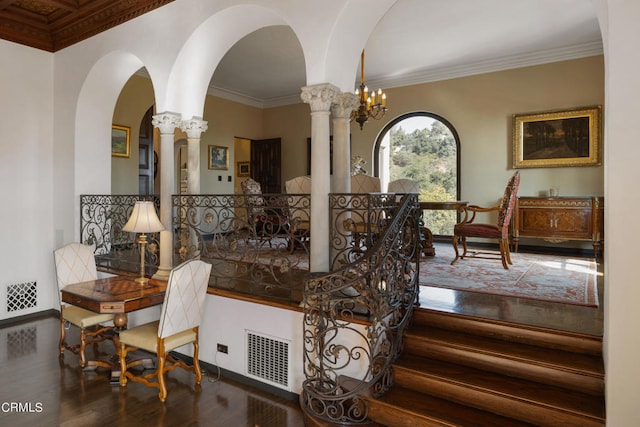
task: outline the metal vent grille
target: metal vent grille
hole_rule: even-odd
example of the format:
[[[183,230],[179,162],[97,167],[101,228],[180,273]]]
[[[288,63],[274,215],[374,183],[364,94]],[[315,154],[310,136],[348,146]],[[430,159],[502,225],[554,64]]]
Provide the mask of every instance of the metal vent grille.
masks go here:
[[[37,288],[35,280],[34,282],[28,282],[15,284],[7,286],[7,312],[22,310],[38,306],[37,305]]]
[[[259,334],[251,331],[246,331],[247,339],[247,374],[254,377],[265,380],[279,386],[288,388],[289,372],[289,343],[284,340]]]

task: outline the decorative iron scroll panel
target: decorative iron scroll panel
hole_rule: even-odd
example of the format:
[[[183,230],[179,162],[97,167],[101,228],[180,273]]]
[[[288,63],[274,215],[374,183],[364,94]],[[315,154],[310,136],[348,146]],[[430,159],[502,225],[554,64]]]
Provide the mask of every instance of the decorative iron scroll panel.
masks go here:
[[[139,271],[140,259],[140,252],[136,234],[122,231],[122,227],[126,224],[136,201],[141,200],[153,201],[158,212],[160,200],[156,196],[122,195],[80,195],[81,208],[80,223],[80,242],[95,246],[96,263],[99,268],[129,271]],[[157,269],[159,262],[159,233],[152,233],[147,236],[148,243],[146,248],[145,269],[147,275],[153,275]]]
[[[366,422],[368,415],[366,400],[359,398],[362,393],[384,394],[393,383],[392,364],[401,352],[404,332],[410,321],[418,292],[418,274],[420,250],[418,201],[416,194],[403,196],[399,206],[395,195],[371,194],[367,195],[330,195],[331,217],[334,222],[334,267],[355,258],[356,260],[326,274],[312,276],[305,284],[304,297],[304,358],[305,378],[301,399],[303,409],[315,418],[338,424],[357,424]],[[367,246],[355,246],[349,243],[354,241],[353,234],[360,230],[351,226],[354,219],[362,219],[368,215],[373,220],[369,229],[373,234],[363,236]],[[366,213],[361,214],[354,211],[367,205]],[[371,207],[380,208],[378,213],[368,212]]]
[[[296,226],[297,210],[304,210],[309,218],[310,198],[309,194],[267,194],[248,196],[236,194],[223,195],[187,195],[173,196],[174,250],[175,264],[191,258],[200,258],[213,264],[210,286],[223,289],[290,302],[297,304],[302,301],[302,285],[309,268],[308,230],[301,230]],[[250,215],[260,217],[259,221],[251,220]],[[255,204],[255,198],[260,198],[259,209]]]

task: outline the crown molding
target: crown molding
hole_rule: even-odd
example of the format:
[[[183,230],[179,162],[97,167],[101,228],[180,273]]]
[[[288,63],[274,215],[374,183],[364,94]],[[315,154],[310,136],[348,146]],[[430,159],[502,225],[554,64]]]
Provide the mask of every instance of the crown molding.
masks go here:
[[[507,70],[583,58],[588,57],[602,55],[603,51],[602,43],[598,41],[573,46],[510,56],[473,63],[460,66],[445,67],[405,74],[401,76],[369,80],[367,82],[368,86],[388,88],[408,86],[463,77]]]

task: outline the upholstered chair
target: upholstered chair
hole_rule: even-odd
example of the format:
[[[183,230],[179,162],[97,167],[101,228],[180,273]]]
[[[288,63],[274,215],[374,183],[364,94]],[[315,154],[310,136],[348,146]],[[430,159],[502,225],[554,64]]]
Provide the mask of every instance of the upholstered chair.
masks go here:
[[[462,258],[466,257],[468,253],[467,242],[467,238],[481,238],[498,239],[500,254],[498,258],[490,256],[487,252],[475,252],[473,257],[478,258],[493,259],[497,259],[501,260],[503,267],[508,270],[508,264],[512,264],[510,253],[509,234],[509,226],[513,213],[519,185],[520,181],[520,176],[517,170],[509,181],[505,189],[502,200],[499,205],[485,208],[473,205],[469,206],[464,206],[459,209],[464,215],[462,221],[454,226],[454,230],[453,245],[456,257],[451,263],[452,265]],[[498,220],[496,224],[476,223],[475,221],[477,213],[487,213],[485,212],[497,211],[498,215]],[[461,240],[464,249],[461,255],[458,246]]]
[[[351,175],[351,193],[376,193],[381,191],[381,184],[379,178],[362,174]]]
[[[128,380],[141,383],[147,386],[158,388],[160,401],[165,402],[167,395],[165,373],[179,367],[195,373],[195,384],[200,384],[202,377],[199,361],[199,328],[202,318],[205,298],[212,265],[200,260],[189,260],[174,268],[171,272],[159,320],[121,331],[119,335],[120,345],[120,386],[125,388]],[[127,360],[128,353],[138,349],[157,354],[157,368],[151,373],[134,374],[130,369],[144,364],[143,360]],[[175,349],[188,344],[193,344],[193,365],[189,366],[184,361],[171,357],[169,353]]]
[[[389,182],[387,191],[390,193],[399,193],[403,194],[412,193],[419,193],[419,183],[416,181],[402,178]]]
[[[60,356],[63,357],[66,349],[80,356],[79,365],[84,368],[87,364],[85,349],[87,344],[95,344],[111,337],[108,332],[113,330],[113,325],[103,325],[113,321],[114,315],[110,314],[100,314],[75,306],[62,303],[60,298],[60,335],[59,346]],[[59,298],[62,290],[68,285],[98,279],[93,246],[77,243],[71,243],[54,251],[54,257]],[[70,324],[80,329],[80,343],[72,346],[66,342],[66,331]]]

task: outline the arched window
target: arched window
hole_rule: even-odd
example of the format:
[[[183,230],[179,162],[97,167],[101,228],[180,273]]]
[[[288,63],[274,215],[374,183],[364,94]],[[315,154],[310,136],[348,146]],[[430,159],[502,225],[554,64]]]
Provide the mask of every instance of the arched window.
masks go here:
[[[451,201],[459,199],[460,143],[456,129],[443,117],[427,112],[412,112],[398,117],[385,126],[376,141],[374,155],[374,174],[380,178],[382,188],[386,189],[389,182],[401,178],[411,179],[419,183],[421,201]],[[456,211],[433,211],[424,213],[425,224],[436,235],[451,235],[456,219]]]

